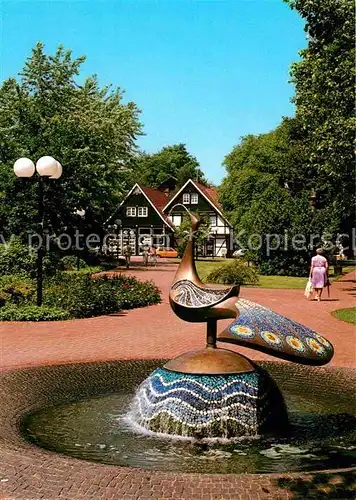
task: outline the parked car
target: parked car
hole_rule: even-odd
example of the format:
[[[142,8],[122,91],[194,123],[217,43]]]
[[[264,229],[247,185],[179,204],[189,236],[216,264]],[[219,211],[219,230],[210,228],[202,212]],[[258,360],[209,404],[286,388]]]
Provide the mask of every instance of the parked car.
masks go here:
[[[157,257],[164,258],[176,258],[178,257],[178,253],[174,248],[170,247],[159,247],[156,249],[156,253]]]

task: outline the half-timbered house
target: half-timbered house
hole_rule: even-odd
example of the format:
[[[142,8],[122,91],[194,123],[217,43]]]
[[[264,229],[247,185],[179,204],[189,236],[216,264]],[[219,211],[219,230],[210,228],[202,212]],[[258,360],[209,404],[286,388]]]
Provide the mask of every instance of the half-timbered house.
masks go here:
[[[233,249],[233,233],[232,226],[226,218],[219,203],[216,189],[207,187],[195,181],[190,178],[177,192],[174,181],[170,179],[157,188],[148,187],[135,184],[120,205],[112,218],[112,222],[116,221],[117,233],[118,237],[115,243],[117,252],[121,253],[123,246],[127,244],[131,246],[134,255],[141,255],[144,244],[168,247],[175,247],[175,230],[181,223],[186,212],[184,207],[202,216],[210,221],[209,233],[198,252],[203,256],[212,257],[230,255]]]

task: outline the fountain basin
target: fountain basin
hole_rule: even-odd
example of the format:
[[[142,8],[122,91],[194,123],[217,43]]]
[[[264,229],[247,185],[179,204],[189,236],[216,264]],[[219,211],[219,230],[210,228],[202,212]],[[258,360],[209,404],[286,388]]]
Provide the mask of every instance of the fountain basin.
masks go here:
[[[79,370],[75,365],[61,367],[61,377],[52,380],[52,385],[47,387],[53,397],[47,401],[39,401],[23,419],[21,426],[22,433],[28,441],[49,450],[90,461],[164,471],[201,472],[212,474],[225,473],[276,473],[323,470],[354,467],[356,463],[355,401],[353,390],[356,379],[356,371],[328,368],[313,368],[285,363],[259,363],[275,380],[283,395],[288,409],[291,427],[287,433],[267,435],[261,438],[243,439],[227,442],[215,441],[172,439],[145,432],[127,419],[128,406],[139,383],[155,368],[162,365],[162,361],[128,362],[91,366],[81,366]],[[81,382],[73,385],[70,381],[73,377]],[[56,386],[61,388],[56,394]]]

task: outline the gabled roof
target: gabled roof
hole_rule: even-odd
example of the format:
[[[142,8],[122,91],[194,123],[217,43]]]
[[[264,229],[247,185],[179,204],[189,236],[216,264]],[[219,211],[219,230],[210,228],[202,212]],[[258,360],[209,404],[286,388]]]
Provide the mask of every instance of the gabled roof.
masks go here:
[[[222,208],[218,200],[218,193],[217,189],[209,187],[207,187],[200,183],[193,181],[193,182],[205,195],[215,206],[217,208],[222,211]]]
[[[129,197],[133,193],[135,189],[139,189],[163,221],[165,224],[174,229],[174,225],[173,224],[166,214],[164,214],[162,209],[167,202],[167,196],[162,192],[160,190],[149,187],[141,187],[137,182],[125,197],[118,207],[119,209]],[[111,216],[108,220],[110,220]]]
[[[174,228],[173,224],[169,218],[163,211],[164,206],[167,204],[168,199],[165,193],[157,189],[146,186],[142,186],[142,187],[137,184],[136,187],[139,187],[148,200],[150,201],[152,206],[154,207],[161,217],[169,226]]]
[[[190,182],[197,190],[202,195],[227,223],[231,226],[231,225],[222,212],[222,208],[218,200],[218,191],[214,188],[207,187],[198,182],[189,179],[182,187],[180,190],[167,200],[166,204],[163,209],[164,212],[172,203],[182,192]]]

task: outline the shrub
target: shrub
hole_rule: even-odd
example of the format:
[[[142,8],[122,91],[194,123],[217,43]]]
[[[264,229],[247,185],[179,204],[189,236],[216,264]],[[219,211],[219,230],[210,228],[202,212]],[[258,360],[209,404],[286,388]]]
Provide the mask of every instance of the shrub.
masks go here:
[[[31,250],[25,245],[21,241],[19,237],[12,236],[7,244],[0,245],[0,275],[10,275],[20,273],[29,275],[29,274],[36,269],[36,257],[35,252]]]
[[[145,282],[141,282],[134,278],[120,275],[112,277],[105,276],[93,277],[89,274],[85,275],[78,273],[60,273],[57,276],[49,280],[45,292],[45,303],[51,306],[59,307],[69,312],[72,317],[78,318],[82,318],[107,314],[117,312],[122,309],[126,309],[154,304],[160,302],[160,296],[159,291],[153,283]]]
[[[52,321],[69,319],[69,313],[61,309],[55,307],[43,306],[39,307],[34,305],[24,305],[18,306],[12,305],[8,305],[0,309],[0,321]]]
[[[71,255],[66,255],[61,259],[60,264],[60,268],[63,269],[70,269],[77,270],[78,268],[78,260],[77,256]],[[79,269],[83,269],[88,267],[86,262],[82,259],[80,257],[79,262]]]
[[[160,294],[158,289],[152,282],[142,282],[133,277],[129,277],[122,275],[112,277],[104,276],[93,277],[89,274],[74,272],[59,272],[54,277],[49,277],[45,280],[44,295],[44,305],[39,308],[33,304],[35,295],[35,284],[26,275],[5,276],[0,278],[0,321],[45,321],[60,320],[70,318],[82,318],[113,313],[125,309],[129,309],[154,304],[160,302]]]
[[[21,238],[17,236],[12,236],[7,244],[0,244],[0,275],[25,274],[33,279],[36,275],[36,251],[32,248],[22,242]],[[44,255],[43,262],[43,271],[45,275],[53,275],[58,267],[57,256],[55,252],[49,252]]]
[[[117,288],[117,300],[120,305],[120,309],[130,309],[138,307],[142,307],[158,303],[161,301],[159,290],[154,283],[149,281],[143,282],[139,281],[135,278],[131,277],[122,276],[115,279],[120,279],[121,283]]]
[[[19,304],[24,303],[30,301],[33,295],[35,290],[35,286],[33,282],[25,276],[17,275],[10,275],[6,276],[0,276],[0,307],[1,307],[9,303],[15,304]]]
[[[247,265],[244,261],[233,259],[229,263],[221,265],[215,269],[208,275],[206,279],[208,282],[226,284],[258,284],[258,275],[256,269]]]
[[[261,275],[293,276],[305,277],[308,276],[310,265],[310,261],[304,256],[299,256],[299,255],[283,257],[281,254],[277,257],[273,257],[261,262],[259,266],[259,271]]]

